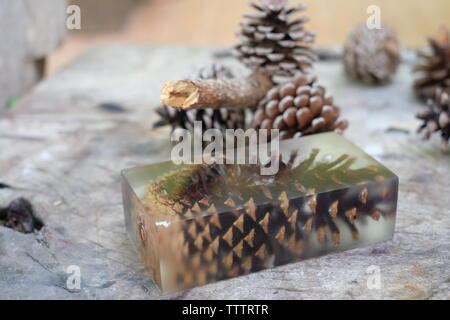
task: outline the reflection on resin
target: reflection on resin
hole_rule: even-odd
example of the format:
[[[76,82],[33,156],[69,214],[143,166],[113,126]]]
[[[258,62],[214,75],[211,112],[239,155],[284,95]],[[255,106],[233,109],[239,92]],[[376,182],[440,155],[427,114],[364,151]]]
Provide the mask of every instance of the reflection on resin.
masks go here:
[[[192,165],[176,166],[168,162],[125,171],[123,185],[127,227],[155,281],[164,292],[175,291],[317,256],[390,239],[394,230],[398,185],[398,179],[393,173],[338,135],[330,133],[283,142],[279,173],[272,176],[261,176],[259,165]]]

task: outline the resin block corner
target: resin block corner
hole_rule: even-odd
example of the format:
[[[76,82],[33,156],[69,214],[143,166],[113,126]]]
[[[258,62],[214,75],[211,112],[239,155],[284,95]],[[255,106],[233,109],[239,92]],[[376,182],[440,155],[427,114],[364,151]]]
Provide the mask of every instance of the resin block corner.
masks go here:
[[[388,169],[338,134],[326,133],[281,142],[281,159],[279,173],[269,177],[258,176],[255,165],[178,166],[168,162],[125,170],[122,175],[124,208],[128,232],[154,280],[162,292],[173,292],[331,253],[369,245],[391,239],[394,233],[399,179]]]

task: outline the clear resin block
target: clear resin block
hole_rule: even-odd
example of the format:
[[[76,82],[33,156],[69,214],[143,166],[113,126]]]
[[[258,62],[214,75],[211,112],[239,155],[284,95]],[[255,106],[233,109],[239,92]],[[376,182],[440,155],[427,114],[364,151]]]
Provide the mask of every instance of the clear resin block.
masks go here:
[[[171,292],[193,287],[323,255],[368,245],[391,239],[394,233],[398,188],[398,178],[388,169],[338,134],[326,133],[281,142],[282,159],[278,173],[272,176],[260,176],[258,165],[175,165],[170,161],[123,171],[123,196],[127,229],[155,282],[163,292]]]

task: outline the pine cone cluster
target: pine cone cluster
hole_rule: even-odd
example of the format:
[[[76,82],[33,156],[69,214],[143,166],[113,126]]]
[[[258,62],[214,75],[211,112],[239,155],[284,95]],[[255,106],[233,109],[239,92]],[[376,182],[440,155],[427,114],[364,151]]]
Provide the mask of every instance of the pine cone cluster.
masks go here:
[[[316,82],[316,77],[301,74],[297,74],[293,80],[279,85],[270,90],[264,99],[260,102],[257,110],[254,116],[254,128],[259,129],[280,129],[280,139],[284,139],[295,138],[311,134],[330,131],[343,132],[347,127],[349,123],[345,120],[339,120],[340,108],[334,105],[333,97],[326,94],[326,90]]]
[[[381,84],[390,81],[395,73],[400,62],[400,46],[395,33],[392,29],[385,25],[380,29],[369,29],[365,24],[361,24],[348,36],[344,50],[344,63],[347,73],[355,79],[371,84]]]
[[[436,90],[436,88],[442,88],[450,95],[450,34],[448,29],[442,26],[437,37],[429,39],[429,51],[422,51],[418,53],[421,60],[414,69],[414,71],[420,73],[421,77],[415,81],[414,88],[417,93],[417,95],[423,99],[434,98]]]
[[[440,132],[442,138],[441,151],[445,152],[448,148],[448,143],[450,139],[450,98],[449,93],[446,92],[441,88],[435,90],[435,98],[428,101],[428,108],[424,111],[417,114],[417,118],[423,120],[423,125],[419,128],[419,132],[423,133],[425,139],[429,139],[432,134]]]
[[[300,71],[305,71],[311,67],[313,63],[317,58],[310,48],[310,44],[314,42],[315,38],[315,33],[304,29],[304,24],[310,19],[306,16],[302,16],[296,19],[292,18],[296,13],[305,10],[305,6],[301,4],[295,7],[287,7],[287,1],[281,1],[279,5],[274,5],[263,1],[259,4],[252,2],[249,5],[257,11],[243,15],[248,20],[241,23],[241,30],[238,34],[241,43],[235,47],[234,55],[251,70],[263,72],[272,76],[277,77],[287,78],[291,77]]]
[[[160,120],[153,125],[155,128],[164,126],[171,125],[173,130],[180,128],[189,130],[193,130],[195,121],[201,121],[202,125],[202,130],[213,129],[236,129],[245,127],[245,110],[228,109],[224,108],[220,109],[216,109],[206,108],[207,109],[180,110],[167,106],[161,106],[155,111],[160,115]],[[232,79],[234,76],[230,69],[220,64],[214,64],[202,67],[186,78],[188,79]]]

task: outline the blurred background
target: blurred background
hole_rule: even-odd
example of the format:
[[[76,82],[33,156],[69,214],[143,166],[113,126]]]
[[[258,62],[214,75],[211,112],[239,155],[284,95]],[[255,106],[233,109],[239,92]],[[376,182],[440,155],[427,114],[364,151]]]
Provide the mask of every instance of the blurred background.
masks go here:
[[[0,98],[8,103],[42,77],[50,76],[75,59],[87,49],[93,46],[109,44],[130,44],[173,45],[178,44],[212,46],[232,46],[236,41],[234,34],[243,13],[249,10],[246,0],[66,0],[0,0],[0,66],[3,74],[0,78]],[[307,27],[317,32],[317,47],[323,47],[339,45],[343,43],[347,34],[359,23],[367,19],[366,9],[369,5],[376,4],[382,8],[382,20],[395,28],[403,45],[407,47],[417,47],[424,46],[426,37],[434,35],[440,25],[448,25],[450,20],[450,1],[446,0],[331,0],[291,0],[291,4],[302,2],[308,6],[307,14],[312,18]],[[77,5],[81,8],[81,30],[66,30],[67,6],[72,4]]]
[[[90,46],[102,43],[126,43],[210,45],[229,46],[236,42],[234,34],[243,13],[249,10],[246,0],[72,0],[71,3],[79,5],[82,11],[82,29],[70,34],[64,46],[51,56],[48,66],[48,73],[52,73]],[[307,0],[298,1],[291,0],[291,4],[302,2],[308,6],[307,12],[311,19],[308,27],[318,33],[317,45],[321,47],[342,44],[348,32],[358,23],[367,19],[366,11],[368,6],[374,4],[379,5],[382,10],[382,20],[396,28],[403,45],[411,47],[424,45],[425,37],[435,34],[439,25],[444,25],[450,21],[450,0],[434,0],[430,1],[418,0]]]

